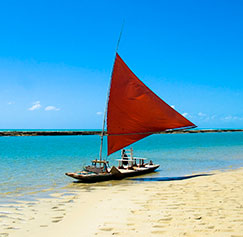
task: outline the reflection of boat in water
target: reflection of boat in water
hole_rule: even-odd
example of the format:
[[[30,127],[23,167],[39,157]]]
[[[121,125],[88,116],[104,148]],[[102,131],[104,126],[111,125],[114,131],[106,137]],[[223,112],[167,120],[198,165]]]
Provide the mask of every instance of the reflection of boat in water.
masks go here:
[[[147,164],[145,158],[140,158],[134,157],[131,148],[129,156],[125,157],[125,153],[122,151],[122,156],[117,167],[109,168],[109,162],[102,158],[102,152],[105,122],[107,120],[108,156],[115,152],[128,146],[141,139],[158,132],[170,129],[183,129],[196,127],[196,126],[163,101],[144,84],[136,76],[129,68],[117,53],[114,63],[110,87],[107,106],[104,118],[102,136],[101,134],[100,160],[92,160],[92,165],[88,166],[82,171],[74,173],[66,173],[66,175],[84,182],[93,182],[117,179],[145,174],[152,172],[160,166],[150,161]]]

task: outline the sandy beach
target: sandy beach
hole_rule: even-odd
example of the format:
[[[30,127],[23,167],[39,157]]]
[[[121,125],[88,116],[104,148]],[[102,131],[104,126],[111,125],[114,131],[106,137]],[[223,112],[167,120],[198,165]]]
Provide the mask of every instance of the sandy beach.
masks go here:
[[[211,175],[176,181],[161,182],[157,181],[151,182],[141,182],[125,180],[99,184],[70,184],[70,187],[75,187],[73,195],[63,194],[53,194],[51,198],[42,199],[36,202],[28,202],[20,204],[17,209],[8,205],[1,206],[0,233],[0,237],[13,236],[60,236],[138,236],[225,236],[238,237],[243,236],[243,169],[241,169],[222,172],[216,171]],[[80,186],[80,190],[76,189]]]

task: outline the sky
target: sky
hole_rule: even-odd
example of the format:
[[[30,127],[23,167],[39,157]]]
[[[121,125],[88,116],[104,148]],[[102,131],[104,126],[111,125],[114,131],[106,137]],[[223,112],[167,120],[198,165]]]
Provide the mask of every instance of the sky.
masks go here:
[[[0,1],[0,129],[101,129],[102,125],[108,87],[113,64],[117,42],[123,21],[125,22],[118,52],[123,59],[135,74],[151,89],[166,102],[194,123],[200,128],[243,128],[243,1],[238,0],[188,0],[134,1],[130,0],[116,1],[107,0],[99,1],[52,0],[20,1],[9,1]]]

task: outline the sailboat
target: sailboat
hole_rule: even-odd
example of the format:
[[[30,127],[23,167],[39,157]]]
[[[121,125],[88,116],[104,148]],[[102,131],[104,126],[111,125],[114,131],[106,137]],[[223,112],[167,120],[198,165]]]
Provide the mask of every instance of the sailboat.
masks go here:
[[[122,178],[140,175],[147,173],[154,172],[159,166],[159,164],[154,164],[151,160],[147,162],[146,158],[142,158],[134,157],[132,147],[129,154],[124,148],[150,135],[163,131],[177,129],[187,129],[196,127],[195,125],[179,113],[160,98],[141,81],[130,69],[116,51],[115,60],[112,73],[105,114],[103,124],[103,128],[101,136],[100,159],[93,160],[91,165],[85,167],[83,171],[72,173],[66,173],[66,175],[83,182],[95,182]],[[122,149],[122,155],[118,166],[109,167],[109,163],[106,159],[102,159],[102,153],[105,122],[107,123],[107,134],[108,141],[107,156]]]

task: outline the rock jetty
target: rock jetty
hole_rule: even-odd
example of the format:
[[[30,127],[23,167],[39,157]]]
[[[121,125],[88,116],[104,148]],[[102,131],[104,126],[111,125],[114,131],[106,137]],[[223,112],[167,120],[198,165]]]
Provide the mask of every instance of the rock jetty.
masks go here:
[[[83,135],[101,135],[101,131],[99,130],[95,131],[0,131],[0,136],[64,136]],[[225,132],[243,132],[243,129],[202,129],[198,130],[169,130],[157,133],[160,134],[166,134],[185,133],[213,133],[218,132],[216,133]],[[106,131],[105,134],[106,136]]]

